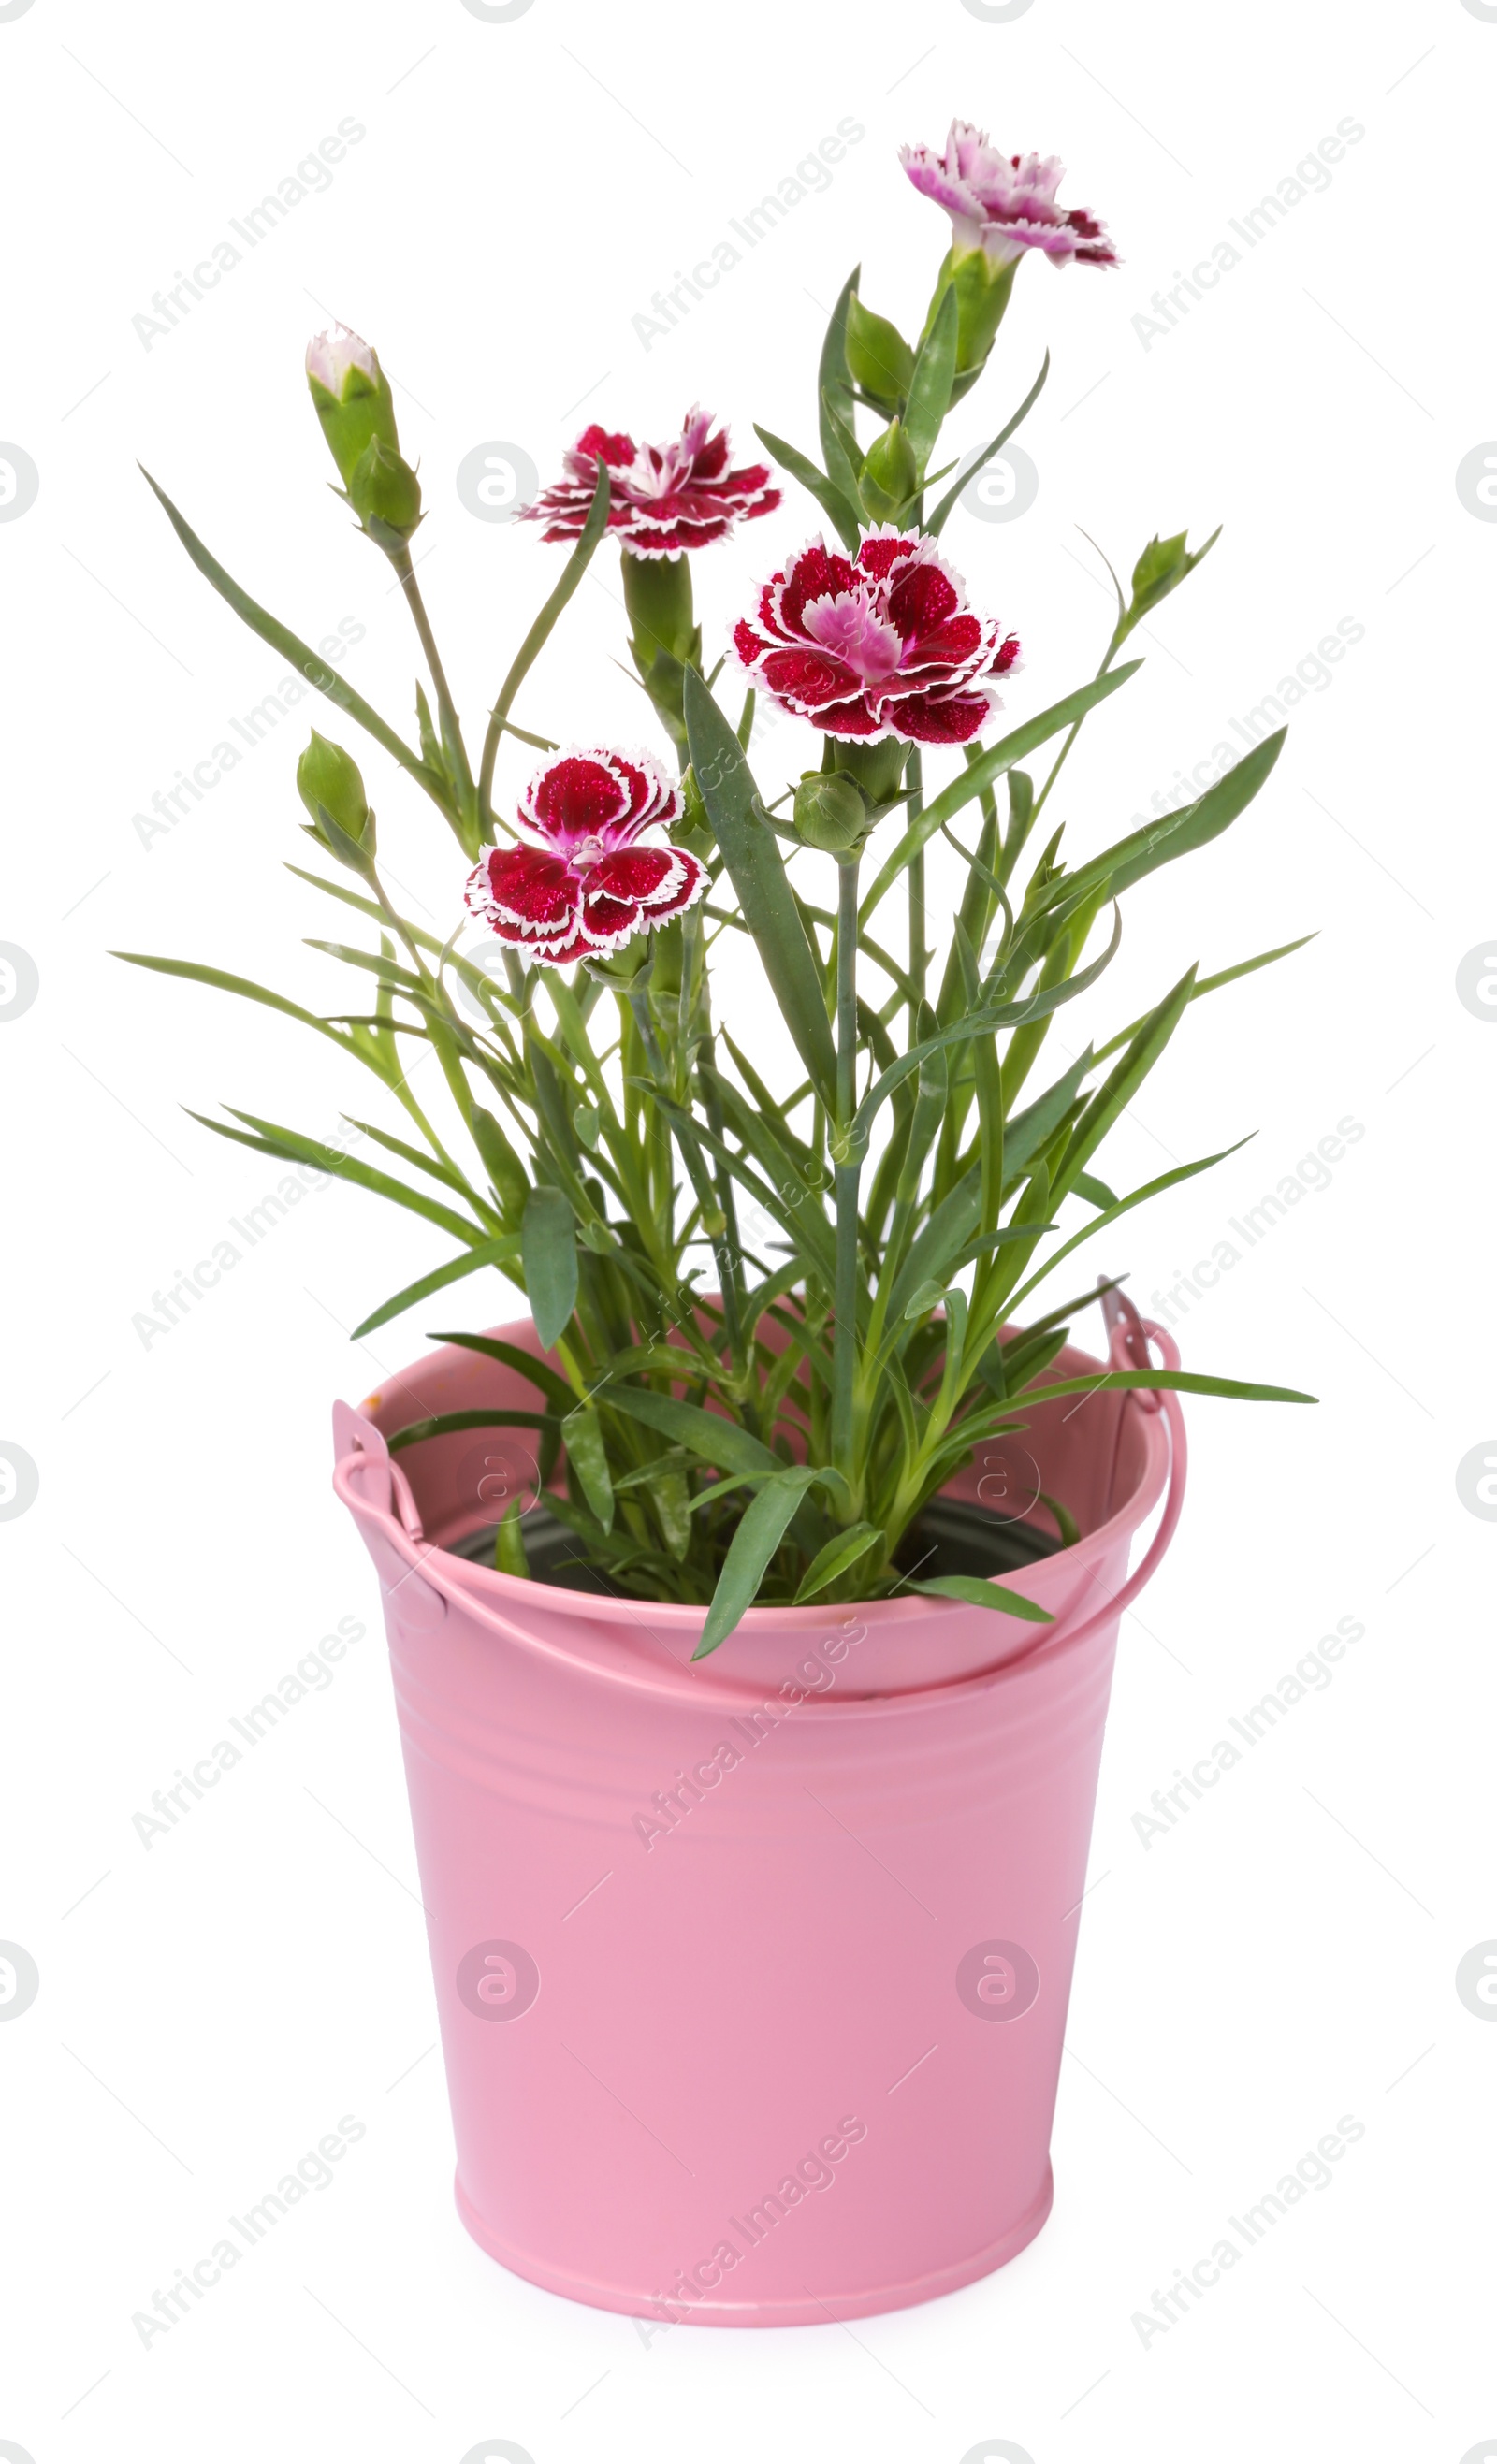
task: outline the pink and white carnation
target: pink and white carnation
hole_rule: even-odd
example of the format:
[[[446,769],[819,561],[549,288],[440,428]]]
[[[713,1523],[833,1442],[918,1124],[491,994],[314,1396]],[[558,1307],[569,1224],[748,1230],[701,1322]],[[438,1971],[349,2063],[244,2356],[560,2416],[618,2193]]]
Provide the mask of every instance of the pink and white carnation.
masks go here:
[[[693,906],[709,886],[706,868],[694,855],[669,843],[664,834],[683,812],[682,794],[651,754],[590,748],[568,750],[550,759],[535,774],[519,801],[519,842],[488,850],[468,880],[464,899],[470,913],[501,938],[539,963],[557,966],[617,950],[634,934],[665,923]]]
[[[733,638],[739,662],[752,680],[783,709],[842,740],[962,743],[974,738],[1000,706],[994,680],[1015,670],[1021,653],[1018,638],[968,607],[962,578],[945,561],[934,538],[886,525],[863,533],[855,560],[814,538],[761,587],[754,620],[739,620]]]
[[[713,433],[714,415],[694,407],[685,420],[680,440],[666,446],[637,445],[630,436],[589,426],[562,459],[566,477],[541,494],[522,518],[547,520],[546,540],[570,540],[580,537],[596,487],[599,461],[608,466],[610,484],[609,531],[628,552],[644,559],[671,558],[726,537],[740,519],[752,519],[770,512],[782,501],[764,464],[729,470],[730,439],[725,428]]]
[[[1084,209],[1062,209],[1055,197],[1065,169],[1057,157],[1002,155],[971,122],[952,121],[943,158],[926,145],[900,148],[900,160],[914,187],[942,206],[951,217],[954,251],[959,255],[982,250],[992,269],[1015,262],[1028,250],[1039,250],[1054,263],[1078,262],[1112,267],[1119,262],[1105,225]]]

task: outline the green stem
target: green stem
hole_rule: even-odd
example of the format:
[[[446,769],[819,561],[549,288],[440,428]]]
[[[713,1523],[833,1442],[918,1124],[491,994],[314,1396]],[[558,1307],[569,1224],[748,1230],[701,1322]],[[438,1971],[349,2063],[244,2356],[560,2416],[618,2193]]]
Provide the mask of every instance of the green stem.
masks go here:
[[[913,1033],[917,1010],[925,998],[927,966],[925,892],[926,887],[925,850],[922,847],[912,859],[908,868],[909,933],[908,987]],[[921,754],[917,748],[911,752],[906,771],[908,821],[913,822],[921,809],[923,781]]]
[[[476,794],[462,737],[460,724],[429,621],[419,587],[408,547],[404,545],[389,556],[412,615],[437,697],[444,746],[456,767],[456,781],[464,822],[474,835],[471,852],[476,855]]]
[[[1034,803],[1028,827],[1032,829],[1048,797],[1060,770],[1081,729],[1086,713],[1075,719],[1067,733],[1043,787]],[[1126,637],[1120,627],[1115,629],[1097,672],[1098,679],[1108,672]]]
[[[858,914],[856,854],[840,860],[837,944],[837,1118],[832,1146],[835,1164],[836,1242],[830,1446],[832,1462],[858,1494],[852,1452],[857,1340],[856,1309],[859,1264],[858,1251],[860,1160],[838,1152],[848,1134],[856,1107],[856,963]]]

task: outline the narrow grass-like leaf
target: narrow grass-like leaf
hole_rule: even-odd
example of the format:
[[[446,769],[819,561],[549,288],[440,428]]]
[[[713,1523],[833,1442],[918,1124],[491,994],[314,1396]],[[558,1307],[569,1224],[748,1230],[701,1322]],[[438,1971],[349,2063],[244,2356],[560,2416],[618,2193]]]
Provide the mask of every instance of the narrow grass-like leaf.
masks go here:
[[[907,1583],[906,1588],[929,1596],[949,1599],[1011,1615],[1030,1622],[1052,1622],[1051,1614],[1023,1595],[988,1579],[970,1575],[955,1574]]]
[[[955,375],[959,310],[955,286],[948,286],[919,350],[910,386],[904,425],[919,472],[923,476],[949,407]]]
[[[1091,680],[999,741],[969,766],[911,824],[879,872],[860,907],[860,927],[866,926],[884,895],[933,836],[968,803],[1012,766],[1108,697],[1134,675],[1143,662],[1134,660]]]
[[[825,1103],[835,1104],[836,1061],[819,971],[773,834],[755,816],[760,801],[744,754],[730,724],[694,671],[685,677],[685,715],[693,772],[765,971],[801,1057]]]
[[[249,596],[219,564],[148,472],[142,471],[193,564],[247,626],[292,664],[311,685],[365,729],[432,797],[451,818],[451,795],[446,783],[317,652]]]
[[[855,506],[834,482],[804,454],[769,430],[756,425],[756,433],[776,461],[812,494],[828,517],[849,555],[856,555],[860,538],[859,517]]]
[[[977,458],[968,467],[925,520],[923,527],[932,536],[939,537],[961,494],[977,474],[1018,429],[1037,399],[1046,381],[1049,369],[1049,354],[1046,350],[1039,375],[1017,411]]]
[[[532,1191],[525,1207],[521,1235],[521,1251],[527,1297],[542,1349],[552,1351],[567,1326],[576,1304],[578,1288],[578,1263],[573,1208],[563,1190],[542,1185]]]
[[[795,1595],[794,1605],[803,1605],[818,1596],[863,1558],[874,1547],[883,1543],[885,1536],[880,1527],[861,1521],[832,1537],[816,1555],[802,1580]]]
[[[558,581],[517,651],[490,714],[480,766],[479,790],[481,811],[487,823],[491,815],[492,783],[499,740],[517,692],[564,608],[578,587],[607,524],[610,484],[607,466],[600,456],[592,500],[583,526]]]
[[[485,1266],[500,1267],[515,1261],[520,1246],[515,1236],[505,1236],[483,1243],[406,1287],[363,1319],[354,1331],[353,1339],[360,1339],[442,1288]],[[436,1336],[432,1340],[453,1340],[449,1336]]]
[[[600,1390],[599,1399],[639,1420],[715,1468],[750,1475],[777,1472],[782,1467],[775,1456],[737,1423],[679,1399],[645,1389],[613,1384]],[[691,1375],[691,1354],[682,1353],[682,1376]]]
[[[812,1466],[781,1469],[763,1484],[744,1512],[727,1552],[693,1660],[706,1658],[727,1639],[756,1596],[763,1577],[806,1490],[818,1474]]]
[[[306,1164],[406,1206],[474,1248],[480,1246],[491,1237],[487,1227],[471,1222],[437,1201],[349,1155],[313,1139],[232,1108],[226,1108],[249,1128],[239,1131],[194,1111],[188,1114],[213,1133],[281,1160]]]
[[[562,1422],[561,1434],[568,1463],[576,1475],[587,1504],[604,1530],[611,1531],[614,1515],[614,1500],[605,1436],[597,1410],[591,1405],[582,1405],[573,1410]]]
[[[841,422],[850,429],[853,422],[852,394],[846,358],[846,334],[849,301],[857,289],[862,269],[855,267],[839,293],[828,322],[820,357],[817,391],[824,465],[833,483],[848,501],[856,503],[856,473],[848,462],[833,422]]]

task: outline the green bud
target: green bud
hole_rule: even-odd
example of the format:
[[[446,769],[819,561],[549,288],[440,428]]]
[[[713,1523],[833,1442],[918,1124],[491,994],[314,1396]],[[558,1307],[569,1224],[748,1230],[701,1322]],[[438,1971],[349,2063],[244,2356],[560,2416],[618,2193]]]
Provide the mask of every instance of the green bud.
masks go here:
[[[864,307],[855,293],[849,299],[847,319],[845,355],[849,376],[863,393],[890,414],[908,396],[914,364],[914,353],[892,323]]]
[[[840,772],[804,774],[795,794],[792,811],[793,826],[806,846],[837,856],[850,853],[861,846],[870,828],[869,811],[859,788],[852,779]]]
[[[834,758],[835,771],[854,781],[874,816],[900,792],[909,746],[895,737],[870,743],[836,741]]]
[[[692,657],[696,641],[690,560],[684,551],[673,557],[643,558],[624,548],[620,557],[625,602],[633,637],[636,659],[647,671],[658,650],[684,664]]]
[[[372,820],[362,777],[357,763],[343,748],[314,730],[297,766],[297,787],[319,837],[329,845],[321,817],[324,811],[347,839],[362,847]]]
[[[892,518],[919,490],[919,473],[913,446],[897,416],[869,449],[858,483],[864,506],[875,522]]]
[[[1220,534],[1220,525],[1200,550],[1191,555],[1186,548],[1187,533],[1151,540],[1138,560],[1132,578],[1132,601],[1122,622],[1123,630],[1130,630],[1181,583],[1211,549]]]
[[[1018,260],[995,266],[980,248],[959,253],[954,249],[942,263],[923,331],[928,335],[946,287],[955,287],[958,305],[957,373],[958,378],[979,372],[986,362],[1011,295]]]
[[[308,345],[305,363],[309,387],[323,431],[345,487],[351,486],[352,473],[371,441],[376,437],[392,451],[398,450],[398,435],[390,387],[373,349],[346,328],[318,337]]]
[[[368,535],[386,549],[406,544],[422,518],[420,483],[415,473],[400,454],[377,436],[371,438],[351,473],[348,485],[349,499]]]

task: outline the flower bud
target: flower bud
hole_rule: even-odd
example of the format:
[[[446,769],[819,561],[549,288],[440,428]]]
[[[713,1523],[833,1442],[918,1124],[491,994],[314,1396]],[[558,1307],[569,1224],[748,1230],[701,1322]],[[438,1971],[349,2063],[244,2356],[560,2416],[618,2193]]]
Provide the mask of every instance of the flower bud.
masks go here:
[[[354,469],[372,439],[377,438],[393,451],[399,448],[391,390],[373,349],[351,330],[341,326],[313,339],[304,357],[309,388],[325,435],[345,488],[350,485]]]
[[[972,377],[984,366],[1011,295],[1019,258],[996,263],[980,248],[949,252],[938,276],[924,330],[929,332],[946,288],[956,288],[958,311],[957,378]]]
[[[888,413],[892,413],[901,399],[908,397],[914,365],[914,353],[892,323],[864,307],[856,294],[849,297],[846,327],[845,357],[849,376],[862,392]]]
[[[858,483],[864,505],[875,522],[892,518],[910,502],[919,488],[919,472],[914,449],[897,416],[869,449]]]
[[[1178,585],[1210,550],[1220,533],[1219,528],[1194,555],[1186,551],[1186,532],[1165,539],[1154,538],[1140,556],[1132,578],[1132,600],[1122,621],[1124,630],[1130,630]]]
[[[835,750],[836,771],[855,782],[873,818],[899,794],[910,744],[892,736],[874,742],[838,741]]]
[[[342,747],[313,731],[297,766],[297,786],[319,837],[329,845],[322,815],[328,815],[341,832],[356,845],[363,845],[372,820],[359,765]]]
[[[420,483],[415,473],[400,454],[377,436],[372,437],[353,469],[348,483],[348,496],[367,534],[385,548],[405,545],[422,518]]]
[[[857,785],[850,777],[836,771],[804,773],[795,794],[792,811],[793,826],[806,846],[835,855],[849,854],[862,845],[870,826],[868,808]]]

